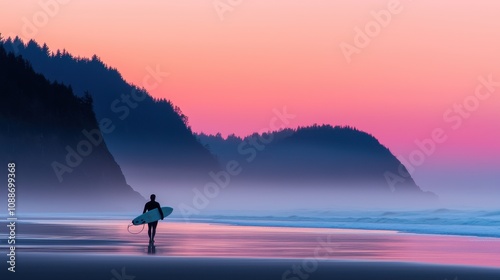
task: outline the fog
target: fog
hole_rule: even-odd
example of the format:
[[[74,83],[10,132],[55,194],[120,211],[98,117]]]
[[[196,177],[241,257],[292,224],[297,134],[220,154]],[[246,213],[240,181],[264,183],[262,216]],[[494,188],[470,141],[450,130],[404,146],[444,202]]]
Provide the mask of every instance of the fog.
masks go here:
[[[344,189],[340,190],[328,185],[313,185],[293,184],[282,185],[276,184],[231,182],[223,188],[210,182],[193,184],[178,182],[158,183],[150,182],[137,189],[145,198],[153,193],[157,195],[157,199],[160,203],[174,207],[177,211],[188,213],[192,216],[216,213],[220,214],[229,213],[251,213],[255,211],[261,213],[279,211],[295,211],[299,213],[304,210],[385,210],[437,209],[442,208],[473,209],[498,209],[498,193],[488,192],[483,194],[477,193],[473,194],[465,189],[451,193],[436,193],[437,197],[430,197],[425,194],[395,194],[389,190],[386,192],[372,191],[366,186],[347,186],[349,190]]]

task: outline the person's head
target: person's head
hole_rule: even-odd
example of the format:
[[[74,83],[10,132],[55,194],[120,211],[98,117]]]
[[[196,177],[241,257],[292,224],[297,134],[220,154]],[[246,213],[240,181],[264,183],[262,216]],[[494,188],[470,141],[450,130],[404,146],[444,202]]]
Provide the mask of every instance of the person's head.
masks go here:
[[[150,201],[155,201],[156,195],[155,194],[151,194],[150,199],[152,200]]]

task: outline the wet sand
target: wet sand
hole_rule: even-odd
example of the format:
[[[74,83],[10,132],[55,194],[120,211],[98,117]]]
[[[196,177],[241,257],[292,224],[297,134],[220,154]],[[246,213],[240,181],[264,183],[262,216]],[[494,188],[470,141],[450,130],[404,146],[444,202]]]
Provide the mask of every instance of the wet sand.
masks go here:
[[[142,233],[134,235],[127,232],[127,220],[101,220],[97,222],[84,220],[30,220],[18,224],[17,265],[14,279],[36,279],[35,275],[47,277],[52,276],[56,279],[127,279],[121,274],[136,276],[135,280],[147,279],[307,279],[348,279],[500,279],[500,239],[457,236],[404,234],[392,231],[274,227],[239,226],[216,224],[163,221],[159,223],[155,246],[148,246],[147,227]],[[133,227],[130,231],[138,231],[142,227]],[[8,272],[5,264],[1,275]]]
[[[286,279],[290,280],[305,279],[349,279],[354,280],[359,279],[446,280],[498,280],[500,276],[500,270],[495,269],[468,267],[427,265],[406,263],[380,262],[360,262],[318,261],[315,267],[300,260],[272,259],[217,258],[169,257],[118,255],[94,254],[82,254],[28,253],[19,260],[18,272],[8,274],[2,271],[2,280],[6,274],[8,279],[69,279],[74,280],[103,279],[110,280],[173,279],[189,280],[216,279],[227,279],[242,280],[249,279],[262,280],[269,279],[275,280]]]

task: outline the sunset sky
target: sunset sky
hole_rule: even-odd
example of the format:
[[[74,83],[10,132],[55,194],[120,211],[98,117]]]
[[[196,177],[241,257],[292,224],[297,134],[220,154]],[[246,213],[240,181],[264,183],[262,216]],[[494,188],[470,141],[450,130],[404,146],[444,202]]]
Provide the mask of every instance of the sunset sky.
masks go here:
[[[187,115],[194,131],[199,132],[243,135],[267,129],[274,109],[287,108],[287,112],[296,116],[288,126],[294,127],[314,124],[351,125],[374,135],[396,155],[408,158],[418,148],[414,141],[430,138],[435,129],[442,129],[446,137],[416,170],[417,183],[437,186],[450,178],[458,182],[499,187],[500,145],[500,1],[404,0],[399,1],[255,0],[249,1],[223,0],[219,1],[207,0],[136,1],[30,0],[26,1],[2,1],[0,5],[0,31],[4,37],[15,36],[47,43],[52,50],[64,48],[74,55],[90,57],[95,53],[107,64],[118,69],[127,81],[148,89],[153,96],[168,98]],[[149,88],[141,82],[148,73],[146,67],[158,67],[171,75],[155,88]],[[499,82],[493,86],[482,86],[481,99],[473,95],[480,83],[479,76]],[[367,28],[371,36],[361,45],[358,31]],[[347,59],[341,48],[348,44],[357,50]],[[465,103],[465,110],[460,116],[454,105]],[[463,170],[470,170],[467,178],[463,177]],[[386,22],[377,23],[377,18]]]

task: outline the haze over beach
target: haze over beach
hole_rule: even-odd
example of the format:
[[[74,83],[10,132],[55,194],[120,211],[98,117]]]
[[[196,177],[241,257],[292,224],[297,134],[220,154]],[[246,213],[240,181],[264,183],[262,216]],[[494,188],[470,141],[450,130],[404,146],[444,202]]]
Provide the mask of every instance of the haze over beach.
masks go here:
[[[4,264],[1,274],[13,279],[48,277],[55,279],[131,279],[135,278],[230,279],[497,279],[500,275],[500,207],[500,110],[500,27],[498,2],[409,0],[337,1],[233,0],[117,1],[30,0],[0,3],[0,161],[5,187],[0,188],[0,222]]]

